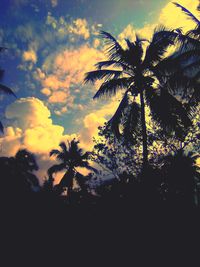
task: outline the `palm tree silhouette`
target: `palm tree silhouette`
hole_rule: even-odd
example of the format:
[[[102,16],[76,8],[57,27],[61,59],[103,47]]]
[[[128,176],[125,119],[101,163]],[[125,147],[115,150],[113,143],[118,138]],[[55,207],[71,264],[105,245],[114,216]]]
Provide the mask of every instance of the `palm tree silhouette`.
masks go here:
[[[164,126],[179,132],[181,131],[180,122],[186,127],[191,124],[186,112],[181,104],[169,91],[170,84],[166,75],[164,66],[168,67],[169,63],[164,57],[167,47],[175,44],[177,36],[177,32],[168,30],[163,27],[158,27],[154,32],[151,42],[140,38],[136,34],[136,40],[133,42],[126,40],[127,48],[124,49],[116,39],[110,34],[106,32],[101,32],[101,36],[105,39],[107,47],[108,60],[96,64],[97,70],[86,73],[85,82],[90,82],[94,83],[97,80],[105,79],[94,97],[97,98],[104,96],[111,96],[115,95],[119,89],[125,89],[125,92],[116,112],[109,122],[109,123],[118,138],[120,135],[119,125],[123,116],[125,117],[125,128],[132,132],[137,131],[138,128],[141,129],[143,149],[143,168],[148,164],[148,143],[147,136],[146,113],[146,105],[150,108],[152,116]],[[148,42],[147,48],[142,44]],[[136,98],[139,95],[139,105]],[[111,65],[112,69],[106,69]]]
[[[8,87],[4,85],[1,83],[0,84],[0,93],[3,93],[8,95],[12,95],[16,97],[16,96],[12,90]],[[0,69],[0,82],[2,81],[4,74],[4,70]],[[0,120],[0,131],[3,132],[3,125]],[[4,51],[6,48],[2,47],[0,47],[0,52]]]
[[[73,187],[73,180],[75,179],[79,186],[84,190],[84,186],[85,184],[83,180],[83,176],[78,172],[76,168],[79,167],[85,168],[92,171],[96,172],[96,169],[90,166],[88,161],[89,159],[90,153],[88,152],[83,153],[83,151],[78,145],[79,143],[80,142],[74,139],[70,142],[66,142],[68,143],[62,142],[59,145],[61,149],[62,150],[59,150],[55,149],[50,152],[50,156],[51,156],[55,155],[57,159],[62,163],[55,165],[54,165],[48,169],[48,172],[49,178],[52,182],[54,180],[53,175],[54,173],[66,170],[66,171],[59,184],[57,187],[59,193],[63,192],[64,188],[67,188],[67,193],[68,199],[70,198],[72,189]]]

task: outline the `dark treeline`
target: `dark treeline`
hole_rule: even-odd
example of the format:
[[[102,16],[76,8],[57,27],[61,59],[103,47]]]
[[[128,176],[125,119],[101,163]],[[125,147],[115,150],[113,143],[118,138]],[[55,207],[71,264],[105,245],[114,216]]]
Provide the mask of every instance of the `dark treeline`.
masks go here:
[[[183,222],[185,214],[199,213],[200,201],[200,171],[198,166],[200,137],[199,110],[200,93],[199,89],[200,69],[200,21],[184,7],[176,4],[191,19],[196,23],[196,27],[185,33],[178,29],[167,29],[162,26],[156,28],[150,41],[145,40],[136,35],[136,41],[125,40],[125,49],[110,33],[101,32],[107,48],[107,61],[97,63],[95,70],[86,74],[85,82],[103,81],[94,98],[111,97],[121,91],[121,101],[117,110],[111,119],[103,126],[99,128],[99,137],[94,142],[94,149],[90,152],[86,152],[81,149],[78,140],[66,141],[50,152],[50,157],[55,157],[57,163],[47,170],[47,176],[42,186],[34,173],[38,168],[35,156],[26,150],[21,150],[13,157],[0,157],[1,181],[0,194],[6,210],[16,218],[20,212],[31,218],[42,218],[48,226],[53,221],[63,229],[65,224],[76,230],[78,234],[96,229],[95,234],[100,238],[98,227],[110,228],[112,235],[119,226],[126,237],[128,230],[140,227],[146,232],[149,228],[144,225],[148,222],[150,228],[161,227],[159,223],[172,220],[181,214]],[[55,185],[55,176],[59,171],[64,173],[60,182]],[[86,176],[79,173],[79,167],[88,169],[90,173]],[[0,89],[6,93],[13,93],[6,87],[0,84]],[[166,52],[173,47],[173,53]],[[154,218],[158,218],[159,214],[159,219],[156,224]]]

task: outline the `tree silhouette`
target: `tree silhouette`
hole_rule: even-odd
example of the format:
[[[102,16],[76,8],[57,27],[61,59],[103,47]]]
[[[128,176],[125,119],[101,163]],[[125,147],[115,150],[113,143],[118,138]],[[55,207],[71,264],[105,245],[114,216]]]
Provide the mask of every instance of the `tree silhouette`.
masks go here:
[[[167,200],[170,201],[173,205],[179,203],[185,206],[188,205],[195,205],[195,194],[198,194],[197,185],[200,180],[200,169],[195,160],[200,156],[194,154],[193,152],[187,152],[182,149],[178,149],[175,153],[168,156],[164,158],[164,167],[163,167],[165,182],[167,190]]]
[[[90,153],[88,152],[83,153],[83,150],[78,146],[79,142],[74,139],[72,141],[67,143],[61,142],[59,146],[60,146],[61,150],[59,150],[55,149],[50,152],[50,156],[51,156],[55,155],[57,160],[61,162],[60,164],[54,165],[48,169],[48,174],[50,179],[53,180],[53,174],[62,171],[66,171],[60,182],[56,187],[58,193],[62,193],[65,187],[66,189],[67,187],[67,194],[69,200],[70,198],[73,187],[73,183],[74,179],[75,179],[79,186],[84,190],[84,186],[85,184],[83,180],[84,178],[77,170],[76,168],[79,167],[85,168],[92,171],[96,172],[95,168],[94,168],[90,166],[88,161],[89,159]]]
[[[2,174],[1,181],[2,185],[1,187],[1,191],[3,195],[8,194],[8,196],[14,197],[14,196],[18,198],[22,197],[26,194],[30,194],[32,192],[37,192],[40,188],[38,179],[33,172],[39,169],[34,155],[25,149],[18,151],[14,157],[0,157],[0,167]]]
[[[16,97],[16,96],[12,90],[8,87],[4,85],[1,83],[4,75],[4,70],[0,69],[0,93],[3,93],[8,95],[12,95]],[[0,131],[3,132],[3,125],[0,120]],[[6,49],[7,48],[1,47],[0,48],[0,53]]]
[[[116,112],[109,122],[117,137],[120,137],[120,129],[119,125],[122,124],[125,132],[124,136],[130,136],[130,132],[135,132],[137,136],[139,131],[141,132],[143,148],[143,166],[146,166],[148,162],[148,149],[147,128],[146,107],[150,107],[151,116],[164,126],[167,130],[179,132],[183,129],[182,124],[186,129],[191,123],[185,110],[181,104],[168,89],[170,88],[169,80],[165,72],[165,66],[168,67],[169,63],[165,57],[166,49],[176,42],[177,35],[176,31],[170,31],[162,27],[158,27],[155,31],[151,40],[146,49],[143,44],[146,40],[140,38],[136,34],[136,39],[133,43],[125,39],[127,47],[123,48],[117,40],[110,34],[106,32],[100,32],[107,44],[108,61],[100,62],[96,64],[97,70],[87,73],[85,77],[85,82],[90,82],[94,83],[97,80],[105,79],[94,97],[97,98],[104,96],[114,96],[120,88],[125,90],[122,99]],[[112,69],[106,69],[111,65]],[[122,117],[124,120],[122,123]]]

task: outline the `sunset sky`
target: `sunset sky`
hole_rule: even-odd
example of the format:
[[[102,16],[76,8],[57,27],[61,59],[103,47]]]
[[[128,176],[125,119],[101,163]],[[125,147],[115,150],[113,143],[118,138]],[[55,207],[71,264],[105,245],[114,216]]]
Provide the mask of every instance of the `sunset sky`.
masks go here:
[[[83,85],[83,80],[85,72],[92,70],[95,63],[104,59],[105,55],[103,43],[98,36],[100,29],[111,33],[121,41],[125,38],[134,39],[134,32],[138,31],[140,35],[150,38],[154,28],[158,23],[173,28],[182,27],[187,30],[192,24],[180,10],[167,0],[103,0],[99,1],[93,0],[0,0],[0,14],[1,18],[0,29],[0,45],[9,48],[0,56],[0,67],[5,70],[4,84],[10,87],[15,91],[17,98],[2,96],[0,105],[1,119],[5,127],[5,133],[0,137],[1,155],[10,156],[14,155],[19,148],[25,148],[37,154],[40,165],[44,170],[49,164],[48,153],[52,148],[56,148],[61,140],[68,138],[78,137],[84,149],[92,149],[92,136],[97,135],[97,127],[105,122],[114,112],[118,102],[117,98],[110,101],[101,100],[95,101],[92,98],[98,86]],[[177,0],[177,2],[185,6],[195,14],[199,0]]]

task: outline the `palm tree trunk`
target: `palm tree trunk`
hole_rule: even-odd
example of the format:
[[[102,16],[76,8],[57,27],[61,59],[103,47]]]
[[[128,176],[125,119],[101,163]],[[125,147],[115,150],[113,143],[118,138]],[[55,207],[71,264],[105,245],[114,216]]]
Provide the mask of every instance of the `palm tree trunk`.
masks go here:
[[[141,118],[142,132],[143,148],[143,168],[145,168],[147,166],[148,162],[148,154],[147,137],[146,121],[145,114],[145,106],[144,99],[143,90],[141,90],[140,95],[141,112]]]
[[[69,183],[67,191],[67,197],[69,202],[71,202],[71,195],[73,187],[73,182],[74,172],[73,168],[69,168],[68,173],[68,177]]]

